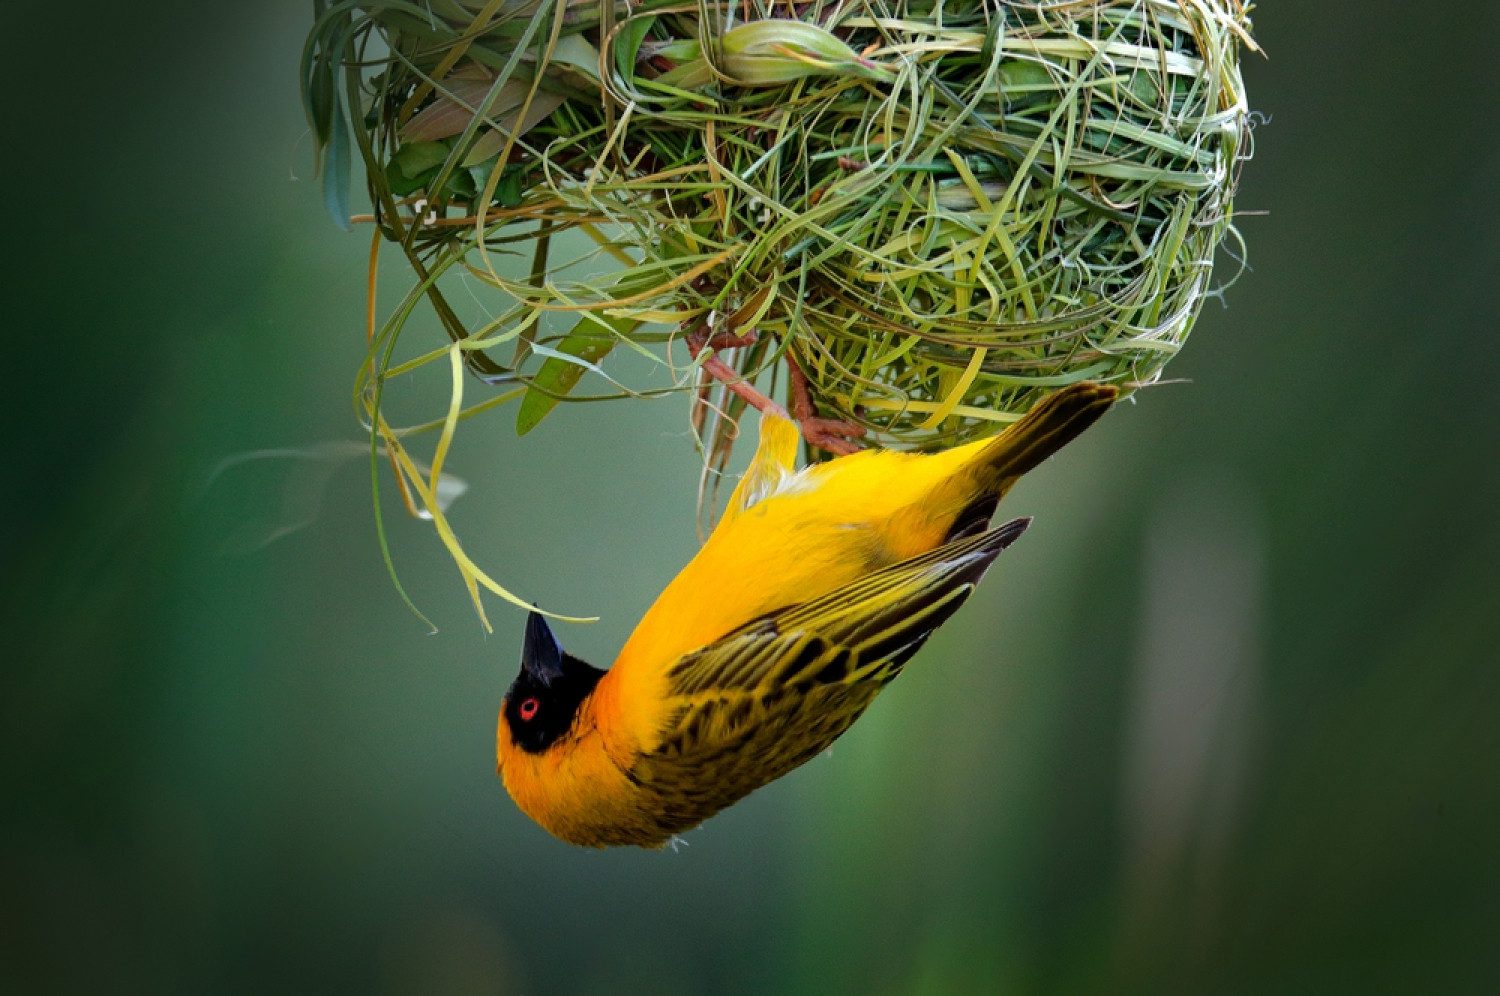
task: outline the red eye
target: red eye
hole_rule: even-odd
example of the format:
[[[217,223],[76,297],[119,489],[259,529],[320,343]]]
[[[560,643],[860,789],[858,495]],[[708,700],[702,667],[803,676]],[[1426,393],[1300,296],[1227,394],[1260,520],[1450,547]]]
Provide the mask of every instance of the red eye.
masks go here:
[[[528,722],[534,718],[539,710],[540,704],[539,700],[535,696],[524,699],[519,707],[519,714],[521,719]]]

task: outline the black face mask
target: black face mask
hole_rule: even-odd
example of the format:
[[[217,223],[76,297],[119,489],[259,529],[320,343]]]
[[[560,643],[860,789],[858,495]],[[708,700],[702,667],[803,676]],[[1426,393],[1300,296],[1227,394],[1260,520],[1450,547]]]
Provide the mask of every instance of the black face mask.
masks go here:
[[[570,729],[579,707],[592,691],[605,672],[564,652],[542,615],[533,611],[528,618],[519,673],[506,698],[504,712],[515,745],[529,753],[541,753]]]

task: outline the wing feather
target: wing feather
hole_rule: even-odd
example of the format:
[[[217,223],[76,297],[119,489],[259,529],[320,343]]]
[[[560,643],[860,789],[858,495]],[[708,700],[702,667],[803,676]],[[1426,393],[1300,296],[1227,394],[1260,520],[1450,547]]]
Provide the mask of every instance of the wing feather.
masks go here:
[[[673,707],[658,745],[640,757],[629,774],[638,785],[661,796],[662,812],[672,814],[663,827],[689,827],[816,755],[846,730],[938,626],[964,602],[995,557],[1025,529],[1030,520],[1017,520],[988,532],[955,540],[930,552],[873,573],[817,599],[781,609],[753,621],[674,664],[668,672],[668,693]]]
[[[987,532],[953,541],[924,554],[875,572],[812,601],[794,605],[755,619],[701,650],[680,659],[668,672],[670,692],[683,696],[739,690],[767,690],[804,680],[843,654],[847,659],[849,676],[898,653],[913,641],[924,638],[958,608],[999,552],[1023,532],[1030,520],[1017,520]]]

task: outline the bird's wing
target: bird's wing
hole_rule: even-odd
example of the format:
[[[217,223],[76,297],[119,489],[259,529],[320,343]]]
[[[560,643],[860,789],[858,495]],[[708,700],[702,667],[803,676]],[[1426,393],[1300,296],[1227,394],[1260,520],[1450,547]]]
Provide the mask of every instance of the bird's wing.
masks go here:
[[[631,774],[638,783],[664,793],[667,803],[703,818],[820,753],[854,721],[930,635],[964,601],[990,564],[1030,523],[1022,519],[978,535],[966,537],[868,575],[819,598],[763,616],[676,662],[668,671],[669,717],[659,743],[640,757]]]

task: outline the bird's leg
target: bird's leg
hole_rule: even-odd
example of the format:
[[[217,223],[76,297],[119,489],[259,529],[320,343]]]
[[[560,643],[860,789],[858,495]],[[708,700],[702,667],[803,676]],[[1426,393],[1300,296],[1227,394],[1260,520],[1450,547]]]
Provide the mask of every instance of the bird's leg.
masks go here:
[[[807,376],[789,350],[786,354],[793,414],[800,426],[803,437],[809,445],[816,446],[836,454],[843,455],[857,452],[860,448],[852,439],[865,435],[866,429],[847,421],[820,417],[812,399]]]
[[[805,442],[839,455],[857,452],[860,447],[850,440],[865,435],[864,428],[846,421],[820,417],[812,400],[807,377],[793,356],[788,352],[787,360],[793,408],[792,413],[753,386],[731,367],[716,356],[709,356],[702,361],[701,369],[758,411],[796,420]],[[690,355],[696,360],[705,348],[716,350],[749,346],[758,340],[754,329],[742,334],[727,332],[710,333],[707,322],[697,324],[684,335]]]
[[[716,356],[710,356],[703,360],[701,368],[758,411],[788,418],[786,409],[750,384],[736,371]],[[685,338],[690,355],[696,360],[705,348],[718,349],[733,348],[754,344],[757,336],[754,330],[742,335],[723,332],[715,334],[709,334],[707,323],[700,323],[686,333]]]

